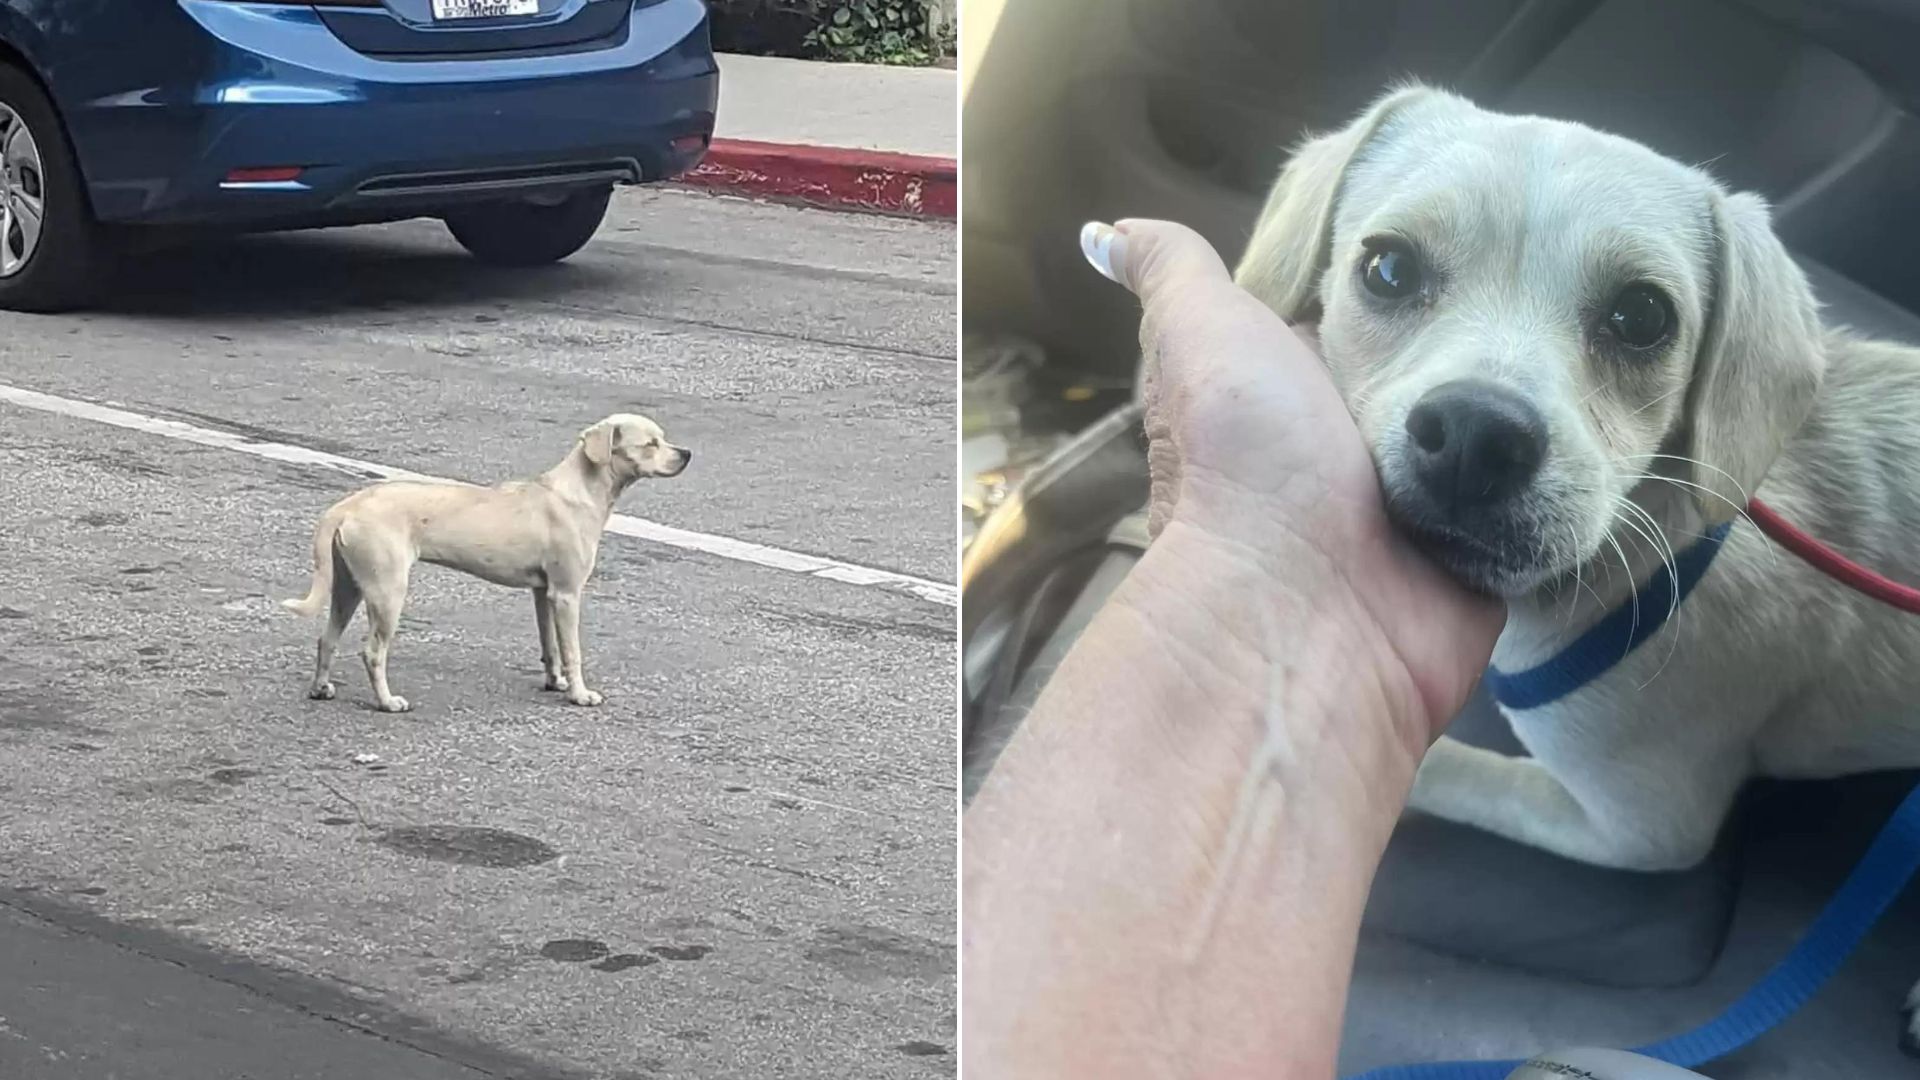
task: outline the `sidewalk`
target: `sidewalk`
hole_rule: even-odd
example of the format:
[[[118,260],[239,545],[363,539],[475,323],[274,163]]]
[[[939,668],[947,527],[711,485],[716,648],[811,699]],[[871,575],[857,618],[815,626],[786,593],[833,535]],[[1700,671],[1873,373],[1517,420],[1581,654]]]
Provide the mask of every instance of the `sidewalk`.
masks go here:
[[[304,1080],[479,1080],[547,1075],[517,1055],[464,1043],[378,1004],[343,993],[339,985],[273,970],[205,949],[151,928],[120,925],[35,894],[0,889],[0,1076],[10,1080],[125,1080],[192,1077],[201,1080],[296,1076]]]
[[[715,140],[704,163],[680,182],[765,197],[832,207],[951,219],[957,212],[957,76],[953,70],[818,62],[727,54],[720,57],[721,87]]]

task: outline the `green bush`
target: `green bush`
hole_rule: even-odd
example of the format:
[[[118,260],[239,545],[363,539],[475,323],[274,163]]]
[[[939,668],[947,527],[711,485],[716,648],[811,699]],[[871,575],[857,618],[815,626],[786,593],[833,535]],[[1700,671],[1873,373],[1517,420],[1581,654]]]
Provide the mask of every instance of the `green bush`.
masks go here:
[[[723,51],[874,63],[927,64],[954,52],[951,26],[937,26],[927,0],[708,0],[715,47]]]
[[[826,20],[808,35],[807,41],[829,59],[876,63],[929,64],[951,51],[951,28],[934,26],[929,5],[921,0],[839,0],[823,5],[827,12]]]

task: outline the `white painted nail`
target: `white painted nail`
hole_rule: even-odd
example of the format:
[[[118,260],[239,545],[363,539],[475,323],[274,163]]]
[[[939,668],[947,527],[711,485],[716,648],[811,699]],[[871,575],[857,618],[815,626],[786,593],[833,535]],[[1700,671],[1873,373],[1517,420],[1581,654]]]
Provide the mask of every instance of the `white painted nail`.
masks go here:
[[[1124,285],[1125,281],[1116,268],[1124,263],[1125,247],[1125,238],[1111,226],[1100,222],[1087,222],[1079,233],[1083,254],[1091,266],[1111,281]]]

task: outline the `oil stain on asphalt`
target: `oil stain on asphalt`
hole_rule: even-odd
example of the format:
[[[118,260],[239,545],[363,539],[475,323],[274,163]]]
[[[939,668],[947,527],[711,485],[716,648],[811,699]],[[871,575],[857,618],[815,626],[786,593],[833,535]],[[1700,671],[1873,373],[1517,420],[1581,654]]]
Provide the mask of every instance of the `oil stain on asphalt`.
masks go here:
[[[596,970],[610,973],[651,966],[665,960],[684,962],[701,959],[714,951],[711,945],[664,945],[648,947],[645,954],[633,953],[614,954],[607,944],[598,940],[582,938],[566,938],[548,941],[541,947],[541,955],[550,960],[566,963],[595,962],[589,965]]]
[[[541,955],[548,959],[561,962],[581,962],[600,959],[608,956],[611,950],[605,943],[590,939],[558,939],[547,942],[541,949]]]
[[[660,962],[658,957],[628,953],[609,955],[601,960],[590,965],[593,969],[604,972],[615,973],[633,968],[649,966]]]
[[[395,826],[381,831],[375,842],[403,854],[452,864],[506,869],[536,865],[558,858],[559,851],[543,841],[521,834],[492,828],[448,825]]]

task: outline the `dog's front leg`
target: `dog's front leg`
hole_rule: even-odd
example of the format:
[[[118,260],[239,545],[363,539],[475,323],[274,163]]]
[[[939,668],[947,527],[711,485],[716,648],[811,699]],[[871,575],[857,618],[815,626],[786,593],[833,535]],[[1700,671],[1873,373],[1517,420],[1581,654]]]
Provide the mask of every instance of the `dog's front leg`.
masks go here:
[[[1691,791],[1658,783],[1616,783],[1618,799],[1591,798],[1585,804],[1538,759],[1508,756],[1443,737],[1434,744],[1420,766],[1409,805],[1416,809],[1589,864],[1632,870],[1672,870],[1693,866],[1708,855],[1738,779],[1729,786],[1699,780]]]
[[[603,695],[588,688],[583,675],[579,622],[582,595],[579,591],[550,590],[549,596],[563,662],[566,685],[566,700],[574,705],[597,706],[604,701]]]
[[[556,632],[554,611],[546,586],[541,586],[532,590],[535,604],[537,624],[540,641],[542,666],[545,677],[545,689],[552,691],[564,691],[568,689],[569,683],[562,670],[562,657]]]

